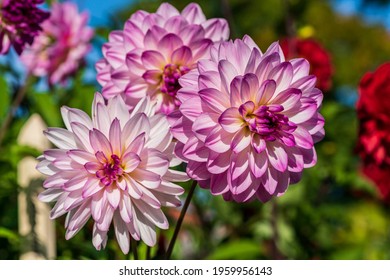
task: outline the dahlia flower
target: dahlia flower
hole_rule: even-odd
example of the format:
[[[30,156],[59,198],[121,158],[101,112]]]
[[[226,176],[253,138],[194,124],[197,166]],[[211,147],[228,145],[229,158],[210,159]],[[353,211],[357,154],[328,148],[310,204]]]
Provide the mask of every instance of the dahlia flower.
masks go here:
[[[123,31],[112,31],[109,37],[109,42],[103,46],[103,52],[104,58],[95,65],[98,72],[97,78],[102,87],[102,94],[108,99],[120,94],[125,96],[126,103],[132,109],[139,100],[146,95],[157,101],[156,111],[167,114],[175,110],[181,104],[175,95],[180,88],[179,78],[194,68],[199,59],[209,57],[209,48],[213,42],[217,42],[228,39],[229,31],[227,23],[224,19],[206,19],[199,5],[191,3],[180,13],[176,8],[167,3],[163,3],[155,13],[148,13],[144,11],[139,11],[132,15],[125,25]]]
[[[390,104],[389,100],[390,94],[390,61],[381,65],[374,73],[366,73],[361,80],[359,86],[359,99],[357,105],[357,111],[359,122],[358,152],[363,162],[363,173],[376,184],[382,196],[385,200],[390,202]]]
[[[41,77],[48,76],[49,84],[55,84],[59,82],[63,82],[78,69],[85,56],[91,48],[90,41],[94,34],[93,29],[87,26],[89,16],[87,12],[79,13],[76,4],[69,2],[57,3],[53,4],[51,17],[42,24],[43,31],[35,39],[33,44],[23,52],[21,59],[31,74]]]
[[[169,118],[172,123],[172,133],[179,142],[176,146],[176,154],[188,162],[187,171],[190,177],[198,181],[201,187],[210,189],[212,195],[222,195],[227,200],[244,202],[256,197],[264,202],[285,192],[288,186],[300,180],[303,169],[316,165],[316,155],[314,144],[324,136],[324,118],[318,113],[323,96],[320,90],[314,87],[317,78],[309,74],[309,63],[304,59],[294,59],[286,62],[278,43],[272,44],[264,54],[260,50],[250,37],[246,36],[243,39],[215,44],[211,49],[211,58],[200,60],[197,67],[184,76],[179,81],[182,87],[177,94],[180,103],[179,112],[172,113]]]
[[[49,216],[53,219],[67,213],[65,225],[66,229],[66,239],[72,238],[87,222],[91,217],[94,223],[92,243],[98,251],[106,246],[107,234],[112,222],[117,240],[122,251],[128,254],[130,239],[142,240],[150,247],[156,243],[156,227],[168,229],[168,222],[161,208],[165,206],[176,207],[181,204],[179,197],[183,192],[182,188],[174,183],[187,180],[187,174],[168,168],[181,162],[173,154],[174,146],[165,115],[153,115],[154,108],[146,99],[139,104],[131,114],[120,96],[112,98],[106,106],[101,94],[97,93],[93,102],[92,119],[82,111],[64,106],[61,111],[66,128],[49,128],[44,134],[58,148],[45,151],[41,157],[37,169],[42,173],[49,176],[44,182],[45,190],[39,196],[40,200],[47,202],[56,202]]]
[[[37,7],[37,5],[44,3],[44,0],[20,0],[16,1],[8,0],[2,0],[0,3],[0,54],[6,54],[12,44],[16,52],[20,55],[22,52],[26,44],[32,45],[35,36],[41,31],[40,24],[51,15],[50,13],[42,10]]]
[[[331,89],[332,85],[332,79],[333,69],[331,61],[331,57],[328,51],[317,41],[311,38],[304,39],[298,38],[289,38],[281,41],[281,47],[287,59],[299,57],[307,59],[310,64],[310,73],[317,77],[317,81],[316,86],[323,91],[327,91]]]

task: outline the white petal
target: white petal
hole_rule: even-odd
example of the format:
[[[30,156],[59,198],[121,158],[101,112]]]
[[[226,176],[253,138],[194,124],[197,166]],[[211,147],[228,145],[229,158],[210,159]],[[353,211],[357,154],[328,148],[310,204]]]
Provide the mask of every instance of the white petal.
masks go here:
[[[129,252],[130,244],[130,237],[125,223],[121,218],[117,211],[116,213],[115,211],[113,222],[114,220],[114,227],[116,238],[121,249],[124,254],[126,254]]]
[[[49,128],[43,133],[46,135],[50,142],[51,142],[56,146],[61,149],[73,149],[77,148],[74,136],[71,132],[65,129],[59,128]]]

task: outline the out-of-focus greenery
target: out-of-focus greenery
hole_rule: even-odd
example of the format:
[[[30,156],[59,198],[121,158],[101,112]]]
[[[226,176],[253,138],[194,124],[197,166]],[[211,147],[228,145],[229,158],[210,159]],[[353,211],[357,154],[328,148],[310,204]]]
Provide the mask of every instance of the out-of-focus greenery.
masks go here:
[[[316,146],[319,161],[315,167],[305,170],[301,183],[290,186],[286,194],[265,204],[258,201],[244,204],[225,202],[222,198],[211,196],[207,190],[197,189],[173,253],[173,258],[213,259],[390,259],[390,209],[379,197],[374,186],[360,174],[359,160],[354,151],[357,135],[357,121],[354,105],[357,95],[357,86],[364,73],[372,70],[390,58],[390,35],[383,26],[366,24],[359,16],[346,17],[336,13],[327,1],[289,0],[258,1],[254,0],[228,0],[212,1],[198,0],[207,17],[226,17],[231,25],[231,38],[239,38],[248,33],[264,51],[272,42],[288,35],[310,36],[321,42],[330,53],[334,67],[333,89],[325,93],[321,112],[325,118],[326,138]],[[64,105],[80,108],[89,113],[94,91],[100,88],[96,85],[83,82],[84,67],[72,81],[72,85],[65,88],[58,86],[46,92],[39,92],[31,86],[7,133],[0,150],[0,259],[18,259],[27,237],[18,235],[17,196],[19,189],[16,179],[16,167],[20,159],[27,155],[37,156],[35,150],[18,146],[15,141],[21,127],[33,112],[38,112],[49,126],[62,126],[59,108]],[[68,242],[64,237],[64,217],[56,221],[58,259],[125,259],[130,257],[122,254],[111,230],[106,250],[97,252],[91,244],[92,229],[90,224]],[[0,123],[4,118],[20,83],[0,77]],[[138,8],[153,12],[160,5],[161,1],[136,1],[134,5],[120,11],[116,20],[122,23]],[[179,210],[167,210],[171,226],[169,230],[160,232],[159,245],[152,249],[151,255],[155,256],[170,240]],[[96,45],[105,41],[112,27],[98,27],[99,38],[95,40]],[[191,1],[169,1],[180,10]],[[140,243],[138,248],[141,259],[147,254],[147,247]],[[12,67],[2,65],[0,71],[11,74]]]

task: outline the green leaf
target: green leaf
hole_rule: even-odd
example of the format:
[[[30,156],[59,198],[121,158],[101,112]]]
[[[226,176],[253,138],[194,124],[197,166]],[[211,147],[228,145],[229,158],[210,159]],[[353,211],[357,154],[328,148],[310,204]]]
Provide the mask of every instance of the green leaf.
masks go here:
[[[31,96],[35,105],[35,107],[38,112],[42,117],[49,127],[56,127],[61,126],[62,123],[60,113],[60,109],[58,105],[55,101],[53,95],[52,95],[48,93],[40,94],[42,93],[33,93],[35,94],[31,94]]]
[[[22,159],[28,156],[33,157],[35,158],[39,156],[42,152],[30,146],[22,145],[15,144],[11,146],[9,156],[10,154],[9,160],[15,168]]]
[[[260,243],[250,240],[240,239],[242,240],[236,240],[226,244],[220,244],[218,248],[210,255],[209,255],[207,259],[214,259],[212,260],[219,259],[255,259],[261,255],[261,250]]]
[[[0,77],[0,121],[3,120],[3,119],[8,111],[10,106],[10,94],[8,85],[6,81],[3,77]]]
[[[69,98],[69,103],[68,105],[73,108],[77,108],[84,111],[85,112],[89,115],[91,114],[92,102],[93,102],[94,94],[96,91],[95,87],[90,85],[86,85],[79,83],[81,84],[77,84],[73,92],[72,92],[68,94],[72,94],[71,98]]]
[[[0,227],[0,238],[6,238],[9,242],[13,244],[17,244],[18,243],[20,239],[19,240],[19,235],[8,229],[3,227]]]

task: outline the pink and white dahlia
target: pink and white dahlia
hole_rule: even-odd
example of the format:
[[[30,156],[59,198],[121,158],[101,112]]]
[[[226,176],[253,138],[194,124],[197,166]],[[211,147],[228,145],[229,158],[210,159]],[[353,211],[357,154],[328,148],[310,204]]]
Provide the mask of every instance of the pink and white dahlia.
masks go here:
[[[74,3],[68,2],[62,3],[55,3],[52,7],[51,17],[42,24],[43,31],[36,37],[32,46],[26,49],[21,56],[21,60],[31,74],[41,77],[48,76],[49,84],[55,84],[59,82],[64,82],[70,75],[74,74],[80,66],[91,47],[90,42],[94,34],[93,28],[87,26],[89,17],[87,12],[79,13],[77,6]]]
[[[303,169],[316,165],[316,155],[314,144],[324,136],[324,120],[319,111],[323,96],[320,90],[315,88],[316,78],[309,74],[309,63],[304,59],[294,59],[286,62],[278,43],[272,44],[264,54],[260,50],[250,37],[246,36],[241,40],[220,43],[211,48],[211,59],[200,60],[197,67],[179,80],[182,87],[178,92],[177,96],[181,104],[178,112],[171,114],[173,136],[180,142],[176,145],[176,151],[179,156],[188,162],[187,169],[189,176],[198,181],[201,187],[209,188],[213,195],[222,195],[227,200],[244,202],[256,197],[264,202],[275,196],[282,195],[290,184],[296,183],[300,180]]]
[[[97,78],[102,87],[102,93],[105,98],[109,99],[120,94],[125,96],[125,100],[129,107],[133,108],[141,98],[146,95],[157,101],[156,111],[166,114],[172,112],[180,105],[180,101],[176,98],[176,93],[180,89],[179,78],[194,68],[199,59],[209,57],[209,49],[213,42],[219,42],[227,39],[229,35],[228,23],[223,19],[206,19],[199,5],[192,3],[185,7],[181,13],[171,5],[164,2],[154,14],[143,11],[136,11],[125,24],[123,31],[114,31],[110,33],[109,40],[103,47],[104,58],[95,65],[98,72]]]
[[[42,173],[49,176],[44,182],[45,190],[38,197],[45,202],[56,202],[49,216],[53,219],[67,213],[65,225],[67,239],[72,238],[86,223],[92,217],[93,223],[93,244],[97,250],[105,247],[107,240],[107,233],[112,222],[117,240],[123,253],[128,253],[131,239],[142,240],[150,247],[156,243],[156,227],[168,229],[168,222],[161,208],[180,206],[181,202],[178,196],[183,193],[183,189],[174,183],[184,181],[188,179],[185,173],[169,169],[180,162],[173,154],[174,144],[169,129],[169,125],[164,115],[154,115],[154,108],[146,99],[139,104],[130,115],[121,96],[112,98],[106,105],[101,94],[97,93],[93,102],[92,119],[85,112],[64,106],[61,111],[66,128],[50,128],[44,133],[57,148],[45,151],[41,157],[37,169]]]

